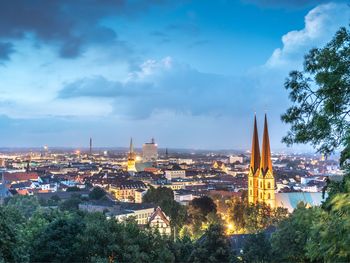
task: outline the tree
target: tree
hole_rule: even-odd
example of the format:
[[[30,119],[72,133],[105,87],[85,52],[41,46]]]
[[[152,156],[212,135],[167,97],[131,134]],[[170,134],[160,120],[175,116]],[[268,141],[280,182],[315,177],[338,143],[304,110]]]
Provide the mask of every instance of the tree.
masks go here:
[[[24,216],[27,218],[31,217],[41,206],[36,196],[20,195],[16,195],[7,200],[6,206],[9,208],[17,210]]]
[[[75,211],[79,209],[79,204],[81,203],[81,199],[77,197],[72,197],[68,199],[62,202],[61,202],[59,206],[60,210],[65,211]]]
[[[340,193],[335,195],[331,200],[331,209],[329,210],[323,211],[319,209],[319,213],[314,218],[310,233],[309,239],[306,245],[307,255],[309,257],[314,261],[333,262],[350,262],[350,250],[349,252],[350,241],[350,182],[347,182],[346,187],[346,193]]]
[[[208,214],[212,212],[216,213],[216,205],[213,200],[210,197],[206,196],[202,196],[204,197],[195,198],[191,201],[190,206],[191,207],[195,210],[196,210],[203,215],[203,217],[207,216]]]
[[[84,225],[80,217],[74,214],[69,214],[67,215],[62,215],[61,217],[54,220],[45,226],[37,235],[34,239],[31,245],[31,261],[36,262],[78,262],[80,258],[77,252],[77,238],[79,233],[83,231]]]
[[[342,162],[350,157],[350,88],[350,32],[345,28],[340,28],[334,37],[325,47],[312,49],[305,57],[303,71],[292,71],[285,83],[285,87],[289,92],[289,96],[293,104],[282,116],[282,120],[286,123],[291,124],[291,129],[283,139],[287,144],[300,143],[311,143],[318,151],[328,155],[340,146],[344,147],[342,154]]]
[[[152,203],[156,205],[161,207],[165,214],[171,218],[170,223],[172,228],[176,230],[175,232],[178,232],[185,222],[187,216],[187,212],[186,208],[174,200],[174,194],[171,188],[163,187],[159,187],[157,188],[151,187],[144,196],[143,199],[144,202]]]
[[[306,208],[304,204],[301,202],[291,215],[291,216],[282,221],[278,226],[277,230],[272,236],[271,241],[273,258],[274,258],[276,262],[305,262],[310,259],[306,256],[306,247],[310,233],[311,226],[319,208]]]
[[[223,227],[217,224],[215,225],[210,225],[203,236],[196,242],[194,249],[190,257],[190,262],[212,262],[210,263],[218,262],[222,263],[223,262],[230,262],[232,258],[231,250],[228,239],[225,236]]]
[[[251,234],[245,241],[244,243],[243,252],[242,256],[243,262],[271,262],[271,247],[269,239],[266,236],[264,232],[260,232],[256,234]]]
[[[276,225],[285,218],[286,218],[288,214],[288,210],[284,208],[278,207],[273,209],[264,203],[250,204],[246,200],[242,200],[238,198],[234,198],[229,204],[228,214],[228,218],[229,222],[233,226],[230,232],[237,233],[256,233],[263,230],[272,225]]]
[[[180,263],[189,262],[190,257],[194,247],[193,248],[193,244],[189,235],[184,235],[184,236],[178,239],[174,242],[170,242],[170,248],[173,254],[174,254],[175,260],[176,263]]]
[[[5,208],[0,206],[0,262],[21,262],[25,260],[26,256],[24,253],[22,236],[21,232],[23,219],[22,219],[20,214],[16,211],[12,209]]]
[[[350,34],[348,28],[340,28],[331,41],[323,48],[313,49],[305,56],[304,71],[291,71],[285,85],[293,104],[282,117],[283,121],[291,125],[291,129],[283,140],[286,144],[301,143],[311,143],[319,152],[329,155],[339,148],[342,148],[340,163],[346,171],[342,182],[333,182],[328,180],[326,190],[329,196],[320,208],[307,209],[301,207],[294,211],[291,217],[282,222],[277,232],[272,239],[272,247],[273,251],[280,261],[301,261],[346,262],[350,261],[350,255],[348,247],[350,246],[349,232],[350,226],[350,172],[349,167],[350,149]]]
[[[99,187],[94,187],[90,193],[89,194],[89,198],[95,200],[99,200],[103,198],[106,194],[105,190]]]
[[[167,187],[161,187],[155,188],[151,186],[149,190],[146,193],[143,198],[143,201],[149,203],[153,203],[159,205],[165,201],[168,202],[172,202],[170,201],[174,200],[174,195],[173,190]]]

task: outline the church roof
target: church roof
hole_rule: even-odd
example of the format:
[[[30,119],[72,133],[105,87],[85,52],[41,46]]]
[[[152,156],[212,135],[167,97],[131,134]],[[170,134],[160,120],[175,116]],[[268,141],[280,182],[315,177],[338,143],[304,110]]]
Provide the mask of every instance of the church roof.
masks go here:
[[[260,167],[262,171],[263,175],[266,175],[267,171],[271,171],[272,173],[272,168],[271,153],[270,146],[268,129],[267,118],[266,113],[265,115],[264,128],[262,145],[261,160]]]
[[[257,125],[256,116],[254,116],[254,127],[252,143],[251,155],[250,166],[250,170],[251,168],[253,173],[254,173],[259,169],[260,163],[260,154],[259,143]]]

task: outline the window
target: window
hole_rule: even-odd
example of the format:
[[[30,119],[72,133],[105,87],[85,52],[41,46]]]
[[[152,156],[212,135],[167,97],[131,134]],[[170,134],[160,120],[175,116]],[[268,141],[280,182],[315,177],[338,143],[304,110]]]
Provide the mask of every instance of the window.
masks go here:
[[[252,180],[250,180],[250,186],[252,186]]]
[[[250,195],[252,195],[252,190],[250,188]]]
[[[271,184],[272,183],[268,182],[267,187],[269,190],[271,188]]]
[[[262,193],[260,193],[260,197],[262,200]]]
[[[260,182],[260,188],[262,188],[262,182]]]
[[[272,194],[268,193],[268,199],[271,199],[271,195]]]

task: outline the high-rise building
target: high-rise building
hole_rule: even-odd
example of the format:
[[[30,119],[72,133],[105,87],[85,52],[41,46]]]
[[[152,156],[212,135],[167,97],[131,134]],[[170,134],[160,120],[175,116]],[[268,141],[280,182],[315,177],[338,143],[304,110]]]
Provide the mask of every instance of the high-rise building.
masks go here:
[[[158,157],[158,147],[153,137],[151,141],[152,142],[143,144],[142,150],[143,152],[143,161],[146,162],[153,162],[157,161]]]
[[[136,172],[136,154],[134,152],[133,145],[133,141],[131,137],[130,142],[128,157],[127,166],[127,171],[132,172]]]
[[[250,203],[256,203],[256,202],[268,204],[273,209],[275,206],[275,182],[272,167],[271,154],[269,138],[268,130],[267,117],[265,113],[264,129],[263,134],[261,157],[260,155],[258,137],[257,131],[256,118],[255,117],[254,123],[254,127],[252,147],[252,155],[250,164],[250,168],[248,178],[248,199]]]

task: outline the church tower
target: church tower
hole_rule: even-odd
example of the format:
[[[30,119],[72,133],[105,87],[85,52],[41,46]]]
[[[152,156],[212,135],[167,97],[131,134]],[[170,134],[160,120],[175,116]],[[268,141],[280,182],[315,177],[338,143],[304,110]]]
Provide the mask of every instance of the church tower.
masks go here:
[[[252,141],[251,156],[248,178],[248,199],[249,203],[256,203],[258,200],[258,181],[260,162],[260,154],[259,143],[257,125],[256,116],[254,116],[254,128]]]
[[[264,130],[263,137],[261,157],[259,173],[258,180],[258,202],[264,203],[268,205],[272,208],[276,207],[275,206],[275,182],[272,169],[271,153],[270,148],[268,129],[267,118],[265,113]]]
[[[130,144],[128,156],[127,167],[127,171],[130,172],[136,172],[136,165],[135,167],[136,161],[136,154],[134,152],[133,145],[133,141],[131,137],[130,142]]]

